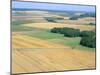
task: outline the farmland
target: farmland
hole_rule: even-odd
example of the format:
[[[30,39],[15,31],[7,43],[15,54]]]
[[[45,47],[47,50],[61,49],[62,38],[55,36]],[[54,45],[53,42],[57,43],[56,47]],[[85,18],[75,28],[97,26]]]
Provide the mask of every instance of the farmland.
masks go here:
[[[39,28],[47,29],[51,29],[55,27],[67,27],[71,28],[80,29],[81,31],[86,30],[91,30],[95,29],[95,26],[85,25],[79,25],[69,24],[55,23],[33,23],[29,24],[24,24],[24,26],[32,27]]]
[[[73,51],[66,49],[32,49],[34,50],[30,49],[32,50],[26,49],[27,50],[20,49],[22,50],[13,50],[13,62],[12,64],[13,74],[26,73],[42,72],[52,71],[56,71],[71,70],[87,69],[95,69],[95,61],[94,63],[95,59],[95,54],[91,52]]]
[[[13,16],[12,17],[13,21],[12,22],[12,60],[12,74],[29,73],[41,72],[56,71],[72,70],[89,69],[95,69],[96,67],[95,62],[96,64],[95,57],[95,48],[91,48],[80,45],[80,43],[81,37],[64,37],[64,35],[63,34],[51,33],[50,30],[55,27],[61,28],[64,27],[72,28],[76,29],[80,29],[80,31],[84,31],[95,30],[95,18],[93,17],[87,17],[81,18],[77,20],[69,20],[69,17],[72,15],[64,15],[67,13],[61,13],[46,11],[29,11],[25,12],[23,11],[19,11],[21,12],[15,12]],[[48,18],[50,19],[50,23],[48,20],[45,19]],[[93,25],[89,25],[92,24],[93,22]],[[17,13],[17,15],[15,14]],[[76,14],[78,14],[77,12]],[[64,18],[66,19],[63,19]]]
[[[81,39],[80,37],[72,38],[67,37],[63,37],[63,34],[60,34],[52,33],[48,30],[45,30],[41,29],[43,30],[37,29],[36,28],[32,31],[25,31],[17,32],[13,32],[13,35],[21,34],[22,35],[26,35],[37,38],[43,40],[47,40],[47,41],[59,44],[66,46],[68,46],[72,48],[74,47],[75,49],[86,50],[95,51],[95,48],[90,48],[79,45],[79,43]],[[65,42],[65,40],[66,40],[66,41]]]
[[[27,36],[23,35],[16,35],[14,36],[13,36],[12,40],[13,46],[12,44],[13,49],[13,53],[12,58],[13,56],[12,60],[13,60],[12,66],[14,75],[15,74],[18,73],[22,73],[39,72],[53,71],[68,70],[72,70],[85,69],[83,68],[87,69],[91,69],[89,68],[94,69],[95,67],[95,54],[94,52],[86,51],[82,51],[73,49],[69,47],[60,45],[61,44],[56,44],[49,42]],[[29,68],[30,66],[30,70]]]

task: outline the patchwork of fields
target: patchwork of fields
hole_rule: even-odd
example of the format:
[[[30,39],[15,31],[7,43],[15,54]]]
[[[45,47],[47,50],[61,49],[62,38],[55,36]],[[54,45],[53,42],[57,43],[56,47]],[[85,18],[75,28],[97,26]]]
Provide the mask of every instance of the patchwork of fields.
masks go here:
[[[28,24],[24,24],[24,26],[31,27],[35,28],[33,27],[37,28],[50,29],[55,28],[53,27],[58,27],[58,28],[62,27],[66,27],[71,28],[80,29],[81,31],[88,30],[94,30],[95,28],[95,26],[85,25],[80,25],[70,24],[56,23],[32,23]]]
[[[90,23],[95,23],[95,18],[93,18],[89,17],[77,20],[68,20],[69,16],[64,16],[44,11],[38,11],[30,12],[26,11],[24,16],[21,15],[15,15],[11,18],[13,18],[12,29],[12,74],[29,73],[41,72],[56,71],[72,70],[89,69],[94,69],[96,68],[95,53],[95,48],[93,48],[85,47],[79,44],[81,39],[81,37],[74,37],[72,38],[68,37],[64,37],[64,35],[63,34],[51,33],[50,30],[51,29],[55,27],[67,27],[71,28],[80,29],[80,31],[89,30],[95,30],[95,25],[87,25]],[[60,17],[61,18],[68,18],[61,21],[56,19],[55,22],[50,22],[45,19],[45,17],[53,17],[53,20],[56,16],[56,18]],[[25,16],[26,14],[29,16]],[[21,14],[23,13],[21,12],[20,12]]]
[[[16,48],[67,48],[64,46],[63,45],[59,45],[59,44],[54,44],[47,41],[39,40],[41,39],[33,38],[33,37],[25,36],[25,35],[15,35],[15,36],[14,35],[12,41],[13,41],[13,45],[11,46],[16,49]],[[20,42],[21,40],[22,42]],[[20,42],[20,43],[19,42]]]

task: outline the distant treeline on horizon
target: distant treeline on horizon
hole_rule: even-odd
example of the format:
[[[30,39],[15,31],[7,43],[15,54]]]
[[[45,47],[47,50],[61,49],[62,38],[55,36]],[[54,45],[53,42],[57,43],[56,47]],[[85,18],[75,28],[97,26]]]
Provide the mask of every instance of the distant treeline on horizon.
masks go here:
[[[46,11],[59,12],[71,12],[76,13],[76,12],[80,13],[78,12],[83,13],[81,12],[90,13],[96,13],[96,11],[92,12],[94,11],[87,11],[89,12],[85,11],[77,11],[65,10],[67,11],[59,10],[55,10],[43,9],[33,9],[21,8],[12,8],[13,11],[31,11],[35,10],[42,11]]]

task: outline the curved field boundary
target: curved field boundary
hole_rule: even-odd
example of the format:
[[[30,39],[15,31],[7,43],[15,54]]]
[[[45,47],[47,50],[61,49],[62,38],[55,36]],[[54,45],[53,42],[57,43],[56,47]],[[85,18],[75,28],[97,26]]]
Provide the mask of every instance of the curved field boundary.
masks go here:
[[[31,27],[36,28],[47,29],[51,29],[55,27],[67,27],[71,28],[80,29],[82,31],[87,30],[91,30],[95,29],[95,26],[85,25],[81,25],[69,24],[55,23],[31,23],[27,24],[23,24],[23,26]]]
[[[17,48],[18,45],[19,47],[20,48],[67,48],[67,47],[62,45],[56,44],[46,41],[35,38],[24,35],[16,35],[15,37],[14,35],[12,40],[13,46],[12,44],[13,48]]]

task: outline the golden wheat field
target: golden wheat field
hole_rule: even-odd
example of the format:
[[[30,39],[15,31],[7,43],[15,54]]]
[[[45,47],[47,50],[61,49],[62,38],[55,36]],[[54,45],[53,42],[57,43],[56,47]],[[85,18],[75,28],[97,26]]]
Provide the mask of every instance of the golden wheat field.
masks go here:
[[[47,29],[51,29],[55,27],[67,27],[71,28],[80,29],[82,31],[87,30],[91,30],[95,29],[95,26],[85,25],[81,25],[69,24],[55,23],[51,23],[47,22],[49,23],[32,23],[22,25],[25,26],[36,28],[40,28]]]
[[[12,72],[13,74],[22,73],[30,73],[39,72],[56,71],[71,70],[86,69],[95,69],[95,52],[89,51],[76,50],[69,47],[58,44],[57,44],[43,40],[35,38],[25,35],[24,35],[17,34],[12,36],[12,49],[13,47],[12,54]]]
[[[22,35],[18,34],[12,37],[14,38],[12,39],[13,43],[12,47],[16,49],[17,48],[66,48],[66,47],[62,45],[56,44],[46,41],[35,38],[27,36],[28,35]],[[20,43],[20,41],[21,41],[21,42]]]

